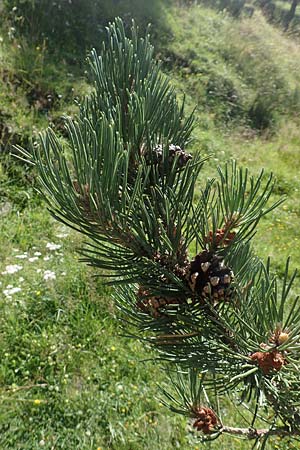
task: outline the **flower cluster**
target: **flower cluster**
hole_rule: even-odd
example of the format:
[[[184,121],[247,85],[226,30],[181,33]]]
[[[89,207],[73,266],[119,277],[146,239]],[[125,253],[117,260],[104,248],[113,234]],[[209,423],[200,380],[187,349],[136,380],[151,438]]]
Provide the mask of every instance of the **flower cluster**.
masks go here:
[[[24,289],[24,283],[22,287],[21,285],[25,280],[25,278],[32,277],[32,271],[33,269],[35,274],[41,274],[43,282],[50,282],[56,279],[56,275],[55,271],[43,266],[49,261],[55,262],[58,257],[61,262],[63,259],[63,254],[58,251],[62,248],[62,245],[54,242],[49,242],[45,244],[44,249],[36,249],[36,247],[32,247],[33,252],[28,251],[22,252],[16,248],[13,249],[14,254],[11,258],[18,260],[22,260],[22,264],[18,264],[11,262],[5,266],[4,270],[0,271],[2,277],[3,276],[3,281],[0,281],[0,286],[4,285],[2,292],[6,299],[12,299],[16,294],[20,294]],[[21,270],[24,277],[15,278],[16,274],[20,272]],[[61,238],[67,237],[67,233],[61,233],[57,236]],[[60,272],[60,275],[66,275],[66,272]],[[4,280],[7,280],[11,283],[5,284]],[[35,263],[39,263],[39,267],[35,267]],[[38,282],[40,283],[42,279],[38,278]],[[32,285],[32,280],[29,284]]]

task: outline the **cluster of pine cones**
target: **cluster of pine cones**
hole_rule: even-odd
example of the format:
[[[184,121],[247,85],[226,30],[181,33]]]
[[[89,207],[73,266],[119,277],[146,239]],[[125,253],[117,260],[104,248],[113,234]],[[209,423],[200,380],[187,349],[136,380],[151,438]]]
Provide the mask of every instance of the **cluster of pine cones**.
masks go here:
[[[189,262],[186,254],[186,259],[179,261],[177,265],[169,268],[168,259],[165,255],[155,255],[154,259],[159,261],[162,266],[166,267],[184,282],[190,294],[185,297],[178,298],[162,296],[153,296],[141,286],[138,291],[137,296],[137,307],[141,310],[156,318],[162,316],[167,309],[169,305],[177,305],[185,303],[190,297],[194,303],[199,302],[203,305],[209,300],[215,307],[219,302],[231,300],[232,290],[233,273],[231,269],[225,266],[223,260],[214,251],[216,247],[224,247],[229,245],[235,236],[235,232],[231,230],[232,226],[231,222],[227,221],[222,229],[218,229],[208,235],[206,241],[213,250],[205,250],[196,256],[193,261]],[[193,156],[177,145],[169,145],[168,152],[162,145],[158,145],[150,151],[143,147],[140,153],[152,164],[157,164],[162,171],[165,164],[172,165],[176,159],[176,168],[182,169]]]

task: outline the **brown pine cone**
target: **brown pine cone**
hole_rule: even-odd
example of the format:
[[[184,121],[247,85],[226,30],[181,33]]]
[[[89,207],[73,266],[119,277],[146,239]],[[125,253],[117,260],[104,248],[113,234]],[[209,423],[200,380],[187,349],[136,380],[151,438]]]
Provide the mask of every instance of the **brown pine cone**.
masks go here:
[[[171,144],[172,145],[169,145],[168,157],[168,161],[171,165],[176,156],[177,158],[177,168],[181,169],[182,168],[186,165],[189,160],[192,159],[192,155],[189,153],[185,152],[185,150],[181,149],[181,147]],[[163,149],[162,145],[159,144],[153,149],[152,154],[152,160],[161,167],[163,160]]]
[[[187,277],[189,286],[193,293],[203,298],[212,298],[217,303],[220,301],[230,299],[232,292],[233,271],[229,267],[225,267],[221,258],[211,252],[203,251],[202,253],[198,254],[190,264],[190,266]]]

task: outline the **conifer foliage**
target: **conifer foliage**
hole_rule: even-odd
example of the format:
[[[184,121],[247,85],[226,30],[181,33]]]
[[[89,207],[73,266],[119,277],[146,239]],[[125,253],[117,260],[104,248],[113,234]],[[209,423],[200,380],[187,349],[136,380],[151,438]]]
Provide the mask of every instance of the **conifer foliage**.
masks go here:
[[[77,117],[64,119],[69,139],[63,141],[50,129],[40,136],[40,142],[29,152],[19,149],[36,167],[39,174],[42,192],[54,217],[86,236],[89,242],[82,252],[83,260],[98,268],[100,273],[114,287],[114,298],[126,323],[127,331],[154,348],[161,359],[169,362],[169,389],[163,389],[170,410],[188,416],[202,439],[214,439],[224,433],[241,436],[253,440],[255,448],[263,448],[268,438],[274,435],[297,437],[300,433],[299,359],[300,355],[300,309],[298,299],[289,298],[295,273],[290,276],[287,262],[284,280],[279,282],[272,274],[269,261],[265,265],[251,251],[251,239],[261,218],[279,204],[269,202],[274,184],[272,175],[268,177],[262,172],[256,179],[233,162],[218,170],[217,178],[206,181],[201,176],[205,161],[199,152],[189,153],[187,149],[194,126],[193,115],[185,117],[184,103],[179,104],[174,91],[154,57],[148,35],[139,39],[135,25],[127,38],[122,21],[118,19],[108,27],[107,40],[100,55],[92,50],[90,64],[95,90],[80,104]],[[222,402],[228,399],[246,410],[247,425],[227,423]]]

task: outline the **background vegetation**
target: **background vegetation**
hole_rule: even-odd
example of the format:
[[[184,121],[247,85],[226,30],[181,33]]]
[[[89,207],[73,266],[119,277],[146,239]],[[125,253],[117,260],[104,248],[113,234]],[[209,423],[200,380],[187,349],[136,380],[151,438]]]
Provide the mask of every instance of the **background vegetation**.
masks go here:
[[[201,149],[204,155],[211,155],[202,177],[213,176],[217,165],[233,157],[256,173],[264,166],[267,174],[272,170],[277,178],[276,196],[286,195],[287,201],[263,221],[255,241],[257,253],[264,258],[270,255],[279,274],[283,272],[283,261],[291,254],[293,268],[299,260],[300,190],[299,168],[300,48],[297,36],[269,18],[259,6],[239,3],[239,10],[232,7],[238,3],[204,2],[197,5],[193,2],[76,0],[69,1],[18,0],[4,2],[0,35],[0,338],[0,447],[4,449],[152,449],[202,449],[196,435],[185,421],[170,414],[157,398],[158,386],[164,384],[164,375],[138,342],[118,336],[121,332],[108,288],[95,278],[96,272],[80,264],[74,249],[81,244],[78,236],[53,221],[35,191],[36,185],[34,170],[10,156],[11,144],[29,145],[29,139],[46,126],[54,127],[64,137],[62,114],[72,115],[77,106],[73,103],[90,90],[85,64],[85,55],[90,46],[99,46],[105,24],[116,15],[121,15],[129,22],[134,15],[143,31],[148,21],[152,22],[153,37],[163,69],[171,78],[180,97],[185,93],[189,109],[197,107],[198,126],[192,147]],[[224,439],[217,447],[224,449],[249,449],[250,445],[241,441],[229,442]],[[238,410],[227,412],[229,421],[245,424]],[[270,448],[295,448],[291,443],[274,440]]]

